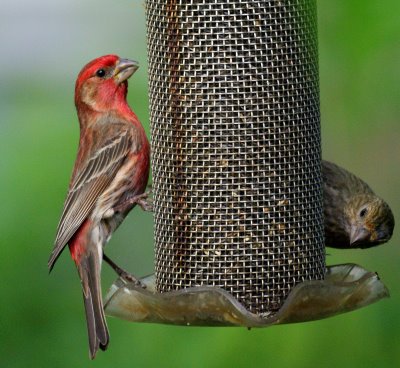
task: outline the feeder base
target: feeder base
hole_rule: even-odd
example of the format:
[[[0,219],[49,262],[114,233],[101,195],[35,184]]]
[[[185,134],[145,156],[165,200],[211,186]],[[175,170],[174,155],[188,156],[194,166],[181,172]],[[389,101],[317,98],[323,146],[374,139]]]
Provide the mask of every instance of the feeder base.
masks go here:
[[[203,286],[162,293],[156,292],[154,275],[139,280],[148,287],[144,289],[119,279],[112,285],[106,297],[105,304],[105,314],[134,322],[144,322],[194,326],[229,326],[266,327],[271,325],[311,321],[329,317],[354,310],[368,305],[389,296],[389,292],[376,273],[368,271],[355,264],[327,266],[327,272],[324,280],[306,281],[294,287],[278,312],[267,315],[257,315],[248,311],[235,299],[227,292],[220,288]]]

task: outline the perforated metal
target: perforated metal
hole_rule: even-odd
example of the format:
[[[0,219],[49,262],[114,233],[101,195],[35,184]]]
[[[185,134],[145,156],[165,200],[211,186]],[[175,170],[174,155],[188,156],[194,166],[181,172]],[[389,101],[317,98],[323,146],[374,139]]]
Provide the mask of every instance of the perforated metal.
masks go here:
[[[278,309],[293,286],[306,279],[322,279],[325,271],[320,164],[319,94],[317,54],[316,3],[311,0],[276,1],[228,0],[147,0],[147,16],[153,183],[155,214],[156,284],[160,292],[200,285],[217,285],[230,292],[252,312],[265,313]]]

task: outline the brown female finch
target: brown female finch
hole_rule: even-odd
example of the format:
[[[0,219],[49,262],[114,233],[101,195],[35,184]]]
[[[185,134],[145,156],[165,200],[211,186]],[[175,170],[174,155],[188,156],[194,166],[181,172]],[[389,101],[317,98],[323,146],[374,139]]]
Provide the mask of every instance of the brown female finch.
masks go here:
[[[394,218],[391,210],[387,203],[373,193],[370,187],[362,180],[346,170],[328,161],[322,161],[323,190],[324,200],[325,232],[325,242],[326,246],[338,248],[366,248],[387,242],[392,236],[394,225]]]
[[[58,227],[54,248],[48,263],[50,270],[67,244],[72,257],[76,264],[82,285],[89,339],[90,356],[93,360],[99,347],[105,351],[109,341],[109,335],[103,309],[100,277],[101,263],[103,256],[103,247],[116,229],[139,200],[146,187],[149,173],[149,144],[142,126],[137,117],[127,104],[127,79],[138,69],[138,64],[134,61],[122,59],[115,55],[106,55],[92,61],[83,68],[77,78],[75,89],[75,100],[80,126],[80,138],[78,152],[62,214]]]

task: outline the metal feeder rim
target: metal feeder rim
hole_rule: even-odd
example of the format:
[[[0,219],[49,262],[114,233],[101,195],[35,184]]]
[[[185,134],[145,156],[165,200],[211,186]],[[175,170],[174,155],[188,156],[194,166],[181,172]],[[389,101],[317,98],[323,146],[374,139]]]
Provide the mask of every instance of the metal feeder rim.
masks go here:
[[[383,298],[389,297],[389,292],[376,273],[371,272],[356,264],[341,264],[327,267],[326,275],[324,280],[317,280],[305,281],[295,286],[291,291],[280,309],[275,313],[259,315],[250,312],[226,291],[218,287],[206,286],[193,287],[174,291],[159,293],[155,291],[155,279],[153,275],[140,279],[146,289],[118,278],[114,283],[105,297],[105,310],[107,315],[135,322],[142,322],[192,326],[224,326],[267,327],[273,325],[311,321],[329,317],[355,310],[373,303]]]

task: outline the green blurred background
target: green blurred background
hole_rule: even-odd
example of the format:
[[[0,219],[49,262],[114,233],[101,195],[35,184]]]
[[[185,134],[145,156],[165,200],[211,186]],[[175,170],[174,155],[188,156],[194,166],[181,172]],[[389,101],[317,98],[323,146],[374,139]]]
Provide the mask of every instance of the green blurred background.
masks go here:
[[[75,155],[78,137],[78,125],[73,104],[73,90],[76,74],[87,61],[102,54],[113,53],[140,60],[142,67],[130,83],[129,101],[148,130],[144,4],[139,0],[113,2],[99,1],[6,0],[0,8],[0,150],[1,186],[0,236],[1,246],[0,367],[265,367],[393,367],[400,363],[400,248],[397,228],[390,243],[375,249],[347,251],[329,250],[328,264],[354,262],[377,272],[391,291],[392,297],[364,309],[322,321],[248,331],[244,328],[189,328],[144,324],[132,324],[109,317],[111,342],[107,353],[100,352],[94,362],[89,361],[86,330],[80,286],[75,268],[66,253],[61,258],[50,277],[46,267]],[[342,1],[318,0],[323,155],[361,176],[392,206],[395,216],[399,216],[400,140],[399,116],[400,6],[399,0],[365,1]],[[153,272],[152,216],[135,209],[112,239],[108,254],[140,276]],[[116,276],[104,266],[103,285],[105,291]]]

